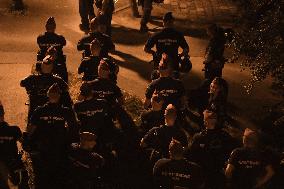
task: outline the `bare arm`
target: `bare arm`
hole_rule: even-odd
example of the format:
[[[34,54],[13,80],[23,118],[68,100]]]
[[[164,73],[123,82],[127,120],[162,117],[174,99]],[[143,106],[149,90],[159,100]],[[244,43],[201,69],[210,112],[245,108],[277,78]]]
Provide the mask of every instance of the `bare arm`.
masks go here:
[[[266,174],[262,177],[257,179],[257,183],[254,188],[258,188],[262,186],[270,180],[273,176],[275,172],[274,171],[273,167],[271,165],[267,165],[265,168]]]

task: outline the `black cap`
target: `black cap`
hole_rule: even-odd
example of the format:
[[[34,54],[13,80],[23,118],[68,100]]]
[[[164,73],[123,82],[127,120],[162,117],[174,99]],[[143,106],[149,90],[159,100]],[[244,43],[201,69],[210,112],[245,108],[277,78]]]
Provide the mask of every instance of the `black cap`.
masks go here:
[[[55,26],[56,26],[55,18],[53,17],[49,17],[46,22],[46,26],[52,26],[50,25]]]
[[[174,20],[174,18],[172,14],[172,12],[168,12],[164,15],[163,20],[163,21],[167,22],[168,21]]]

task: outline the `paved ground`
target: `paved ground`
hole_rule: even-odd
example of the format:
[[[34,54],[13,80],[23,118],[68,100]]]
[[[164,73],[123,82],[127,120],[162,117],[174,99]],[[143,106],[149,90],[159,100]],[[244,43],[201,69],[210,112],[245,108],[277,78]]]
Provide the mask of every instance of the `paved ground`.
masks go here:
[[[0,34],[1,38],[0,43],[0,98],[5,106],[7,113],[7,119],[10,123],[20,125],[22,129],[25,127],[26,108],[25,103],[27,98],[24,89],[20,88],[19,83],[21,79],[30,74],[31,66],[35,61],[37,48],[36,43],[36,38],[38,34],[44,31],[44,25],[46,18],[52,15],[56,17],[58,28],[58,32],[64,35],[68,41],[67,46],[63,49],[67,57],[68,68],[70,72],[74,74],[80,62],[81,55],[76,49],[77,41],[84,35],[78,28],[79,21],[77,1],[61,0],[53,1],[52,6],[49,1],[41,0],[24,0],[28,6],[28,10],[25,16],[9,13],[7,8],[10,0],[1,0],[0,5]],[[119,75],[119,86],[124,89],[142,98],[144,97],[144,92],[149,81],[151,67],[147,62],[152,58],[142,51],[143,45],[150,34],[142,34],[138,32],[140,20],[130,17],[130,9],[125,9],[115,14],[113,21],[113,37],[118,51],[112,55],[118,60],[121,68]],[[230,91],[229,98],[232,105],[231,110],[232,114],[245,124],[249,124],[252,116],[264,106],[277,101],[277,99],[271,92],[269,88],[270,80],[265,81],[257,86],[251,95],[246,94],[242,86],[249,79],[250,75],[247,71],[240,72],[238,64],[225,65],[224,74],[224,78],[230,83]],[[206,25],[197,19],[192,18],[188,24],[181,25],[182,17],[178,23],[182,28],[190,45],[190,53],[193,64],[193,69],[190,74],[184,77],[187,88],[193,88],[198,86],[203,77],[203,73],[201,72],[204,52],[207,42],[204,28]],[[168,10],[174,9],[174,5],[155,5],[153,15],[155,16],[149,27],[154,31],[158,30],[161,25],[161,16]],[[199,17],[199,9],[200,2],[206,3],[202,0],[189,0],[189,2],[193,2],[196,7],[196,17]],[[119,7],[127,6],[128,0],[119,0]],[[214,15],[218,15],[223,5],[214,9]],[[207,10],[211,9],[208,4],[202,4],[207,15]],[[211,0],[207,1],[215,4],[211,7],[216,7],[215,2],[224,2],[221,0]],[[180,17],[180,12],[174,11],[175,17]],[[205,16],[204,19],[210,21],[210,16]],[[190,15],[193,15],[195,9],[192,10]],[[179,2],[177,6],[183,6]],[[193,4],[189,4],[189,10],[190,8]],[[225,24],[231,24],[227,22]]]

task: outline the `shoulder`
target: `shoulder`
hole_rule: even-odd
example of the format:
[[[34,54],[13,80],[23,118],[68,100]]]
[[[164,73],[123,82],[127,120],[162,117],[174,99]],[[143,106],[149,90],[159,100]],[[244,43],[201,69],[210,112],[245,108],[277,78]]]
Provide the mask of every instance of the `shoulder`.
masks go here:
[[[231,153],[231,156],[236,156],[243,153],[245,150],[245,149],[241,147],[242,148],[238,148],[234,149]]]
[[[45,33],[42,33],[38,35],[37,39],[40,40],[45,37],[46,37]]]

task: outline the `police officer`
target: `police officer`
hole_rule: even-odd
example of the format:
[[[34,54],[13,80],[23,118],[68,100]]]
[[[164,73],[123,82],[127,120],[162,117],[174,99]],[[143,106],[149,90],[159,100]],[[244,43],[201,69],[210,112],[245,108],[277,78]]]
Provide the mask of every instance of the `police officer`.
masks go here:
[[[19,164],[22,164],[21,158],[19,158],[18,152],[17,141],[21,140],[22,135],[21,130],[16,126],[10,126],[6,121],[5,123],[4,114],[5,114],[3,105],[2,104],[0,100],[0,188],[3,189],[9,189],[8,183],[8,179],[9,175],[10,173],[10,175],[17,171],[19,172],[23,167],[18,167]],[[16,167],[15,168],[11,167],[11,166],[16,163]]]
[[[147,111],[147,112],[142,113],[141,118],[141,127],[143,130],[143,132],[147,132],[154,127],[159,127],[160,125],[164,125],[164,114],[163,107],[164,103],[162,98],[158,95],[153,95],[153,98],[152,96],[151,101],[152,109]]]
[[[115,46],[112,41],[110,36],[109,36],[105,34],[104,35],[105,25],[102,20],[101,17],[97,17],[93,19],[92,19],[90,23],[90,33],[82,38],[78,43],[77,46],[78,51],[83,51],[83,59],[84,57],[88,57],[91,55],[90,48],[90,43],[95,39],[96,39],[100,42],[101,46],[101,51],[100,56],[103,57],[108,57],[108,53],[115,50]]]
[[[67,145],[72,142],[78,141],[78,128],[76,116],[72,109],[64,107],[60,104],[60,97],[62,92],[58,84],[54,83],[47,91],[48,101],[45,105],[38,107],[33,113],[31,119],[31,123],[27,129],[27,133],[29,134],[29,138],[34,147],[31,152],[38,152],[36,153],[31,153],[36,179],[36,186],[40,188],[63,188],[64,184],[64,175]]]
[[[180,46],[183,50],[182,55],[184,56],[188,56],[189,51],[189,47],[183,35],[179,32],[174,29],[174,17],[173,17],[171,12],[169,12],[164,15],[163,19],[164,29],[161,31],[156,33],[148,39],[144,47],[144,51],[147,53],[154,55],[154,59],[157,59],[156,64],[160,61],[163,53],[167,54],[172,60],[172,61],[169,66],[175,71],[179,71],[179,62],[180,58],[179,57],[178,49]],[[156,46],[157,52],[151,49],[155,46]]]
[[[205,130],[199,133],[195,134],[191,142],[189,150],[189,159],[194,162],[201,166],[204,171],[206,178],[207,183],[209,188],[216,189],[224,188],[225,179],[223,171],[226,162],[235,146],[235,143],[232,137],[224,131],[220,129],[217,125],[218,125],[218,119],[217,114],[208,110],[204,110],[204,120]]]
[[[221,77],[222,75],[222,70],[224,66],[225,61],[223,56],[225,47],[226,40],[225,35],[223,29],[215,24],[211,24],[207,29],[207,34],[208,34],[210,38],[208,46],[206,50],[205,57],[204,66],[205,64],[204,72],[205,70],[205,79],[213,80],[216,77]]]
[[[96,0],[96,5],[100,13],[100,15],[102,18],[102,20],[106,27],[105,33],[109,36],[111,36],[112,30],[111,26],[112,16],[115,9],[114,4],[114,0]]]
[[[101,59],[100,54],[101,50],[101,46],[100,42],[96,39],[94,39],[91,43],[90,47],[91,55],[90,57],[87,57],[83,59],[78,69],[78,74],[84,73],[82,74],[84,74],[82,78],[83,81],[91,81],[97,78],[98,76],[98,66],[100,62]]]
[[[68,169],[68,174],[69,188],[76,189],[86,189],[95,188],[96,181],[97,183],[100,175],[100,170],[103,166],[104,162],[104,158],[93,150],[96,146],[96,135],[92,133],[88,132],[80,132],[80,143],[73,143],[68,151],[68,160],[69,164]]]
[[[109,105],[104,99],[98,99],[94,98],[94,95],[92,85],[90,82],[84,82],[81,87],[81,95],[85,98],[81,101],[74,104],[74,109],[77,115],[77,116],[81,123],[81,132],[90,132],[95,133],[98,137],[98,141],[103,143],[112,142],[116,141],[112,141],[118,136],[115,136],[116,130],[115,126],[113,121],[114,117],[113,109]]]
[[[55,83],[57,83],[62,91],[61,98],[61,104],[68,107],[72,107],[72,101],[68,91],[68,85],[59,77],[52,74],[53,66],[52,62],[49,59],[49,57],[46,57],[40,65],[41,67],[41,73],[37,74],[32,74],[24,79],[20,82],[20,86],[25,88],[29,96],[29,102],[28,123],[29,121],[32,113],[38,106],[42,106],[43,105],[48,101],[47,92],[50,86],[51,86]]]
[[[150,21],[151,17],[152,8],[153,8],[152,6],[153,0],[141,0],[140,4],[141,2],[143,12],[142,17],[140,23],[140,31],[143,32],[147,32],[148,30],[147,23]]]
[[[96,17],[94,10],[93,4],[94,6],[94,0],[79,0],[79,12],[81,19],[81,24],[79,26],[82,31],[89,31],[89,21]]]
[[[202,171],[200,167],[195,163],[189,161],[185,159],[183,154],[184,152],[184,148],[182,144],[178,141],[173,139],[169,146],[169,158],[159,159],[155,164],[153,170],[153,174],[155,183],[158,188],[177,188],[188,189],[192,188],[199,189],[203,188],[204,184],[204,179]]]
[[[100,63],[98,69],[98,78],[95,80],[91,82],[93,87],[94,95],[95,99],[103,99],[105,100],[113,107],[122,105],[124,103],[124,99],[121,91],[119,87],[113,81],[111,77],[110,65],[108,62],[112,60],[110,60],[105,58],[100,61]]]
[[[225,174],[232,188],[236,189],[239,188],[245,189],[260,188],[264,187],[265,189],[265,184],[267,184],[273,176],[275,172],[271,163],[268,159],[269,159],[268,155],[263,152],[259,147],[259,136],[257,132],[247,128],[244,133],[243,138],[243,147],[234,149],[229,159]]]
[[[42,34],[37,37],[37,43],[39,47],[37,58],[38,61],[41,61],[48,55],[52,56],[54,60],[54,72],[64,79],[64,81],[68,82],[68,75],[66,65],[66,57],[63,53],[63,48],[66,44],[66,40],[63,36],[56,33],[55,34],[56,27],[56,23],[54,17],[49,17],[47,21],[46,22],[46,32]]]
[[[155,127],[150,130],[144,137],[141,141],[140,146],[145,149],[153,149],[152,154],[150,158],[155,161],[160,158],[164,157],[168,157],[168,147],[172,139],[173,138],[179,141],[180,141],[183,146],[187,146],[187,138],[184,132],[181,130],[176,126],[177,112],[176,108],[171,104],[169,104],[166,109],[165,112],[165,124],[159,127]]]
[[[185,93],[185,89],[182,82],[180,80],[174,79],[171,76],[171,70],[169,66],[169,59],[162,59],[164,60],[160,63],[159,68],[160,78],[157,79],[151,82],[148,86],[145,94],[146,98],[144,102],[144,108],[146,109],[150,106],[151,102],[151,99],[154,93],[160,95],[164,102],[164,104],[163,108],[165,108],[168,104],[172,104],[178,108],[178,109],[182,108],[182,106],[186,100]]]

